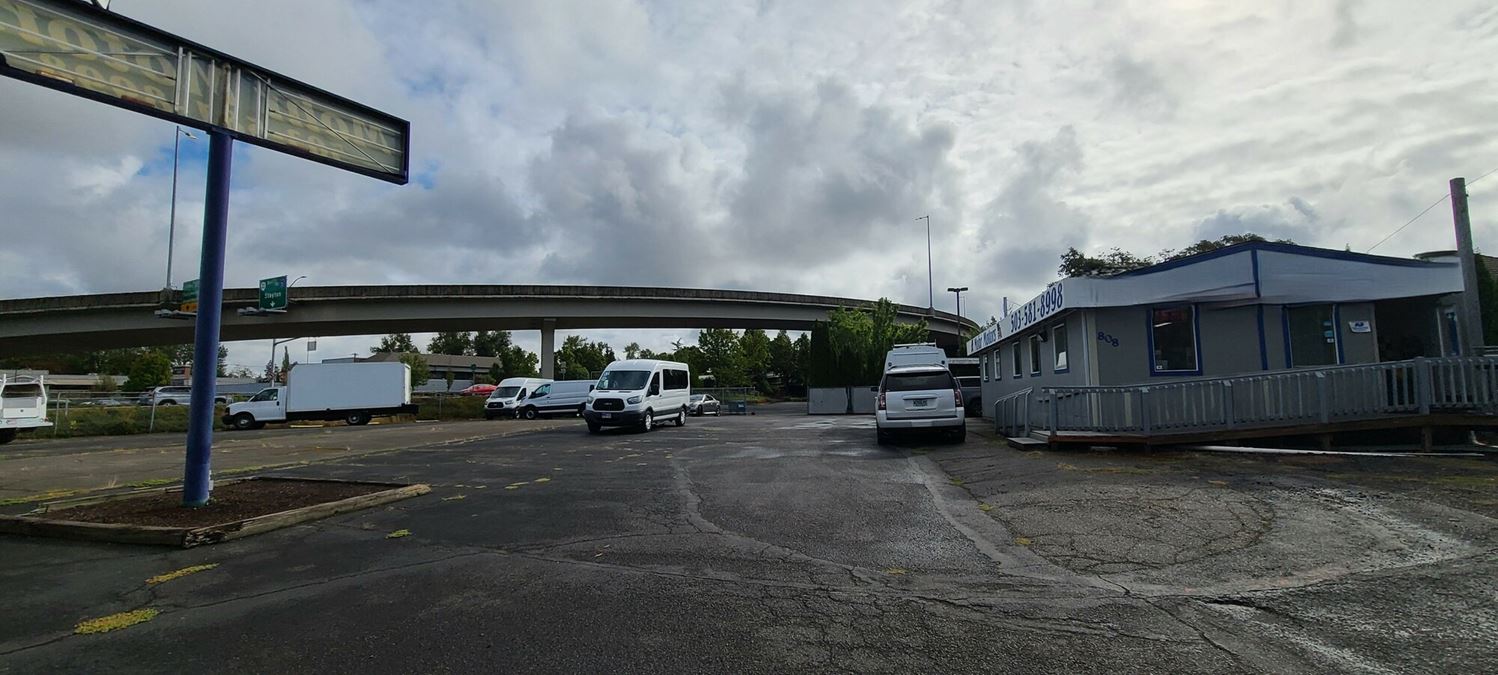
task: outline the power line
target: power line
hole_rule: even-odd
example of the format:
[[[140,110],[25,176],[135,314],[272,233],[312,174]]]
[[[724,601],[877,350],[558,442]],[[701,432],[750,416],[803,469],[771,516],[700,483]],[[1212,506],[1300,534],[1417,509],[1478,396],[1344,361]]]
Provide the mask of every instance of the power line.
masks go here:
[[[1378,247],[1418,220],[1431,210],[1446,200],[1452,195],[1448,192],[1423,210],[1415,216],[1375,244],[1367,249],[1366,252],[1370,252]],[[1468,187],[1491,175],[1498,172],[1498,167],[1483,174],[1474,180],[1467,182]]]
[[[1447,193],[1434,202],[1404,224],[1386,236],[1377,243],[1369,248],[1366,252],[1370,252],[1389,240],[1411,224],[1418,220],[1432,209],[1443,202],[1451,196]]]

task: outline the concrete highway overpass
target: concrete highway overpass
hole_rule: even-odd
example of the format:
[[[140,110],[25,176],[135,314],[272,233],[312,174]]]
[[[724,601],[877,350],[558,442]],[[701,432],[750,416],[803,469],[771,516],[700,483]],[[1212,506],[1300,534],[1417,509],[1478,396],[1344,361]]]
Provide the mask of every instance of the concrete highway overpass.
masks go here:
[[[873,301],[834,297],[732,290],[593,286],[498,285],[365,285],[357,286],[292,287],[289,311],[269,316],[241,316],[237,310],[257,305],[257,288],[225,289],[221,336],[224,341],[278,338],[478,330],[540,330],[543,368],[551,370],[555,330],[593,329],[746,328],[808,330],[834,308],[871,308]],[[193,321],[154,317],[164,298],[158,291],[0,300],[0,355],[192,343]],[[899,320],[906,322],[927,321],[933,340],[943,345],[956,344],[975,323],[953,314],[897,304]]]

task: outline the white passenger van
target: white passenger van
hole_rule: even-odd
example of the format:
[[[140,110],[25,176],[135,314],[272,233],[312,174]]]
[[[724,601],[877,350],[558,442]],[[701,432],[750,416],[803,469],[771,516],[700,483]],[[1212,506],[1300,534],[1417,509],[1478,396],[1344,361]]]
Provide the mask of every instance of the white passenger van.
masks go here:
[[[569,415],[580,415],[589,393],[594,389],[597,380],[572,380],[568,381],[555,381],[535,387],[527,398],[517,404],[519,416],[527,420],[543,416],[564,414]]]
[[[607,366],[587,400],[584,415],[589,431],[596,434],[602,426],[633,426],[645,431],[653,429],[657,420],[673,420],[677,426],[684,426],[688,410],[691,377],[687,364],[676,362],[646,359],[618,360]]]
[[[948,358],[944,350],[932,343],[918,343],[914,344],[896,344],[886,353],[884,371],[897,367],[906,366],[939,366],[943,368],[949,368]]]
[[[488,398],[485,405],[485,418],[491,420],[500,417],[515,417],[527,398],[540,387],[552,383],[551,379],[523,377],[515,377],[502,380]]]

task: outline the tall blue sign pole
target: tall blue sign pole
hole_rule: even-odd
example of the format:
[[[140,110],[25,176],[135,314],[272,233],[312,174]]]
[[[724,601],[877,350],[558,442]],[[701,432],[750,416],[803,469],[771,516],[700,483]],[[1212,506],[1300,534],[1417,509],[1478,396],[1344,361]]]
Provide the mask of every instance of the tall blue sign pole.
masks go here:
[[[210,463],[215,409],[216,381],[222,307],[233,140],[227,133],[210,131],[210,140],[198,292],[199,306],[196,317],[191,399],[183,490],[183,505],[191,507],[204,506],[208,501],[211,483]]]

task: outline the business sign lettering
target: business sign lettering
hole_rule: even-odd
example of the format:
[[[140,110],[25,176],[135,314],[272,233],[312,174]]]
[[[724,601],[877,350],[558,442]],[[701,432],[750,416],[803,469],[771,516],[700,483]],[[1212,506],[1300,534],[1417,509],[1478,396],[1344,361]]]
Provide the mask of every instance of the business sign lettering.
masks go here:
[[[236,139],[399,184],[408,182],[409,122],[277,74],[146,25],[76,0],[0,0],[0,74],[129,109],[184,125],[226,132]]]
[[[1002,321],[989,326],[980,333],[969,340],[967,346],[967,355],[973,355],[984,349],[996,343],[1004,336],[1001,327]]]
[[[1008,334],[1015,334],[1056,313],[1064,308],[1063,287],[1062,283],[1058,282],[1048,286],[1046,290],[1024,305],[1017,308],[1001,320],[1005,325]]]

